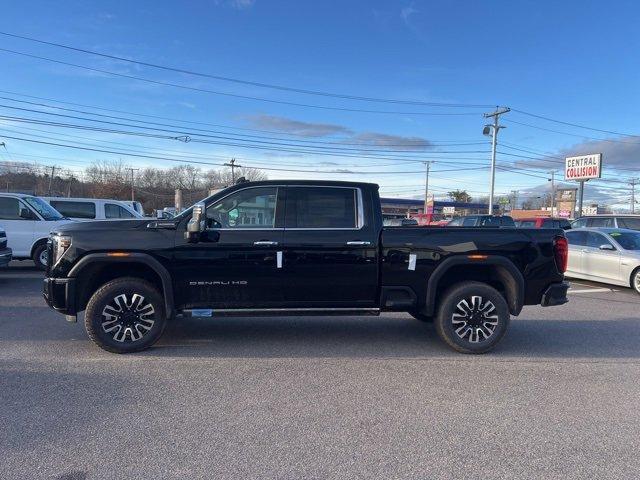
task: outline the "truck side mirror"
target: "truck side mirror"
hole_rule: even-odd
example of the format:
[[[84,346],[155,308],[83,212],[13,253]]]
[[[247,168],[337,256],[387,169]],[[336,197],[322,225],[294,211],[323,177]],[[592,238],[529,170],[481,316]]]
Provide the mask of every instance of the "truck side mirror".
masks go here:
[[[598,248],[601,250],[605,250],[612,251],[616,249],[610,244],[603,244]]]
[[[185,238],[190,242],[198,242],[200,235],[205,229],[205,223],[206,207],[204,203],[201,202],[194,205],[192,211],[192,216],[187,225],[187,228],[185,234]]]

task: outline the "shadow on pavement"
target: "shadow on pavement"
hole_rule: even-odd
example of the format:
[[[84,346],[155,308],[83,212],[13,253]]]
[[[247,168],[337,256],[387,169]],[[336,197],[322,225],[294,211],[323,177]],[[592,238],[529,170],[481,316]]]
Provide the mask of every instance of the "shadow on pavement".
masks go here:
[[[198,357],[262,357],[266,358],[287,357],[371,357],[376,358],[403,357],[428,358],[434,356],[450,355],[469,359],[449,350],[439,339],[432,325],[419,322],[410,318],[381,316],[377,317],[244,318],[207,320],[203,319],[178,319],[168,326],[160,343],[144,355]],[[640,321],[634,317],[608,320],[513,320],[505,337],[490,357],[612,358],[634,360],[640,358]]]

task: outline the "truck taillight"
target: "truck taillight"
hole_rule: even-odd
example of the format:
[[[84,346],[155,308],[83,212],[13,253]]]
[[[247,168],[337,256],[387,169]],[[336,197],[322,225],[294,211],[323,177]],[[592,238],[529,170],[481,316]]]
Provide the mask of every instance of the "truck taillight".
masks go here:
[[[565,237],[557,236],[554,240],[554,252],[556,264],[558,269],[560,273],[564,273],[567,269],[568,257],[568,243]]]

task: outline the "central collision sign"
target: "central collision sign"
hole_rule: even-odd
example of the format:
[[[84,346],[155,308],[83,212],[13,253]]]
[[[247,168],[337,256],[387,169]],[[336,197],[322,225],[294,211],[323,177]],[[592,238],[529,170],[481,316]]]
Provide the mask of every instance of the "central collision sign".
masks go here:
[[[594,154],[570,157],[565,158],[565,180],[570,181],[584,181],[596,178],[601,178],[602,154],[598,153]]]

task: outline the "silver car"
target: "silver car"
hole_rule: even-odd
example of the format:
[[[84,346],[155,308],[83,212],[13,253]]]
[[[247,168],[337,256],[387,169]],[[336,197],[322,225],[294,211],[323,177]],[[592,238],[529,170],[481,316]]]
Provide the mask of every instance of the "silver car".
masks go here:
[[[640,294],[640,231],[627,229],[607,228],[580,228],[565,232],[569,245],[568,267],[565,276],[634,288]]]

